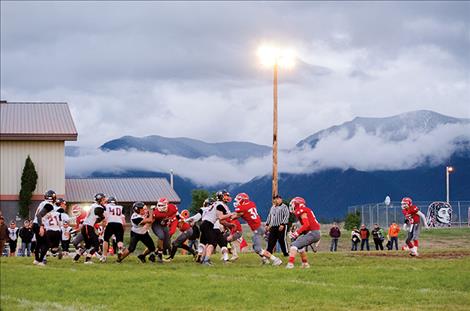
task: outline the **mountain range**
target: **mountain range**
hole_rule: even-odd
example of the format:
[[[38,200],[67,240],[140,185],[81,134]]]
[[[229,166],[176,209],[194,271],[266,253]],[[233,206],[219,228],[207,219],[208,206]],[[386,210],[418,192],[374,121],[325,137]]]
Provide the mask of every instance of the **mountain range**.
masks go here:
[[[390,195],[393,199],[398,200],[404,196],[410,196],[417,200],[441,200],[445,198],[445,165],[454,165],[456,169],[452,176],[451,199],[456,200],[470,200],[470,119],[454,118],[426,110],[420,110],[385,118],[367,118],[359,117],[339,125],[315,133],[303,139],[288,151],[294,153],[306,148],[314,150],[319,142],[335,135],[341,135],[345,141],[353,139],[360,131],[389,142],[413,141],[419,135],[432,135],[433,131],[443,126],[462,126],[463,130],[458,131],[453,138],[454,151],[439,163],[424,161],[409,168],[390,170],[378,169],[365,171],[355,168],[326,168],[308,173],[281,173],[279,180],[280,193],[286,198],[302,195],[315,210],[318,217],[323,220],[343,219],[349,205],[373,202],[382,202],[386,195]],[[200,159],[214,156],[231,160],[244,161],[249,158],[255,158],[270,155],[271,147],[242,142],[207,143],[202,141],[188,138],[169,138],[153,135],[144,137],[126,136],[106,142],[100,148],[103,152],[122,150],[136,150],[178,156],[193,159]],[[271,191],[271,176],[257,176],[245,183],[235,183],[203,187],[211,192],[225,186],[231,193],[247,192],[257,204],[260,214],[265,218],[269,210]],[[178,175],[175,180],[175,188],[182,200],[181,208],[188,208],[191,200],[191,190],[201,188],[196,182]],[[161,172],[131,168],[117,173],[95,171],[91,175],[95,177],[115,176],[140,177],[159,177],[168,175]],[[69,149],[70,156],[80,156],[77,150]],[[423,159],[434,156],[430,154],[424,155]]]

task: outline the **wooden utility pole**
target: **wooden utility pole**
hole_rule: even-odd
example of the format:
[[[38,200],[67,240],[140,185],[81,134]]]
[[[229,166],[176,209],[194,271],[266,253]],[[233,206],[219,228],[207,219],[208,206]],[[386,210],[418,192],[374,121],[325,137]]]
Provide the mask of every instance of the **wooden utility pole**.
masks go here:
[[[273,170],[272,175],[272,195],[273,197],[278,194],[278,136],[277,138],[278,130],[278,66],[277,61],[274,64],[273,92]]]

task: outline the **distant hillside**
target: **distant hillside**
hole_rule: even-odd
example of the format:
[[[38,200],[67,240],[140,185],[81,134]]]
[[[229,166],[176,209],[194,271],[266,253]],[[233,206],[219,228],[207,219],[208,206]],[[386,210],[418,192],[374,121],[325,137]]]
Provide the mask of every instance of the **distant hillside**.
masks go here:
[[[231,159],[244,160],[251,157],[261,157],[271,153],[270,147],[247,142],[234,142],[208,143],[198,140],[187,138],[169,138],[156,135],[151,136],[141,137],[126,136],[106,142],[99,148],[104,151],[117,150],[133,150],[153,152],[168,155],[175,155],[193,159],[213,156],[217,156],[222,158]]]
[[[319,140],[323,139],[333,134],[344,133],[347,140],[352,137],[360,130],[364,130],[366,133],[375,135],[391,141],[401,141],[407,139],[416,134],[428,133],[442,125],[457,124],[469,125],[470,132],[470,119],[449,117],[432,111],[424,110],[413,111],[390,117],[382,118],[373,118],[357,117],[350,121],[344,123],[318,132],[300,141],[296,147],[302,147],[306,145],[313,147],[317,144]]]

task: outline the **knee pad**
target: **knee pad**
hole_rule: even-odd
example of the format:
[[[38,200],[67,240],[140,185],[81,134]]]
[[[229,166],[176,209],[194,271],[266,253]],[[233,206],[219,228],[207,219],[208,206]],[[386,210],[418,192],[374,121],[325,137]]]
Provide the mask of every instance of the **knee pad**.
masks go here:
[[[290,249],[292,251],[296,251],[297,253],[298,249],[296,246],[291,246]]]
[[[306,247],[304,247],[298,250],[299,253],[304,253],[306,251]]]

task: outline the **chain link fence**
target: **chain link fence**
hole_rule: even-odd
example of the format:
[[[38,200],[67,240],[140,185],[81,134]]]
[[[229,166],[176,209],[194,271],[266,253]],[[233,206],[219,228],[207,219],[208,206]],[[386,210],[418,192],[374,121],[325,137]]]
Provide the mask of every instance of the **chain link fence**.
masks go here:
[[[359,212],[361,216],[361,223],[365,224],[370,227],[377,223],[383,228],[389,227],[392,222],[394,222],[401,225],[404,221],[404,217],[401,210],[401,202],[391,202],[389,206],[387,206],[383,203],[374,203],[358,205],[348,207],[348,213],[354,213]],[[450,204],[452,208],[450,227],[459,227],[470,226],[470,201],[451,201]],[[423,214],[427,216],[429,206],[435,201],[413,201],[413,204],[417,206]]]

